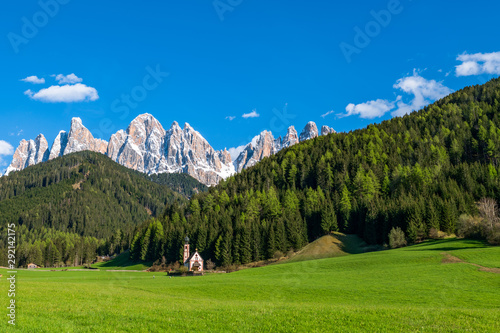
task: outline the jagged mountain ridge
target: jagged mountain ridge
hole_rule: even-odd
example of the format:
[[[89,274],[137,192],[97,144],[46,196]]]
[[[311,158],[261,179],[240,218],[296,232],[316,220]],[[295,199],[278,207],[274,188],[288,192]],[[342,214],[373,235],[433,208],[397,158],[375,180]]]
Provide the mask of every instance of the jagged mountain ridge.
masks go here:
[[[287,133],[283,138],[279,137],[275,139],[270,131],[264,131],[252,139],[250,143],[246,145],[234,163],[237,172],[255,165],[264,158],[273,155],[281,150],[294,145],[300,142],[318,137],[318,129],[315,123],[311,121],[307,123],[299,136],[294,126],[290,126],[287,131]],[[327,135],[331,133],[336,133],[336,131],[327,126],[322,126],[321,135]]]
[[[233,162],[228,150],[216,151],[200,133],[194,130],[187,122],[182,129],[175,120],[169,129],[165,130],[158,120],[149,114],[143,114],[136,117],[129,125],[126,130],[120,130],[111,136],[109,142],[93,137],[89,130],[84,126],[80,118],[73,118],[69,132],[60,131],[54,140],[50,149],[44,136],[40,134],[35,140],[21,141],[5,174],[15,171],[71,153],[87,150],[102,153],[123,166],[148,174],[175,173],[187,173],[202,183],[209,186],[213,185],[237,172],[254,165],[264,158],[272,155],[301,141],[307,140],[318,136],[318,128],[314,122],[309,122],[299,136],[294,126],[289,126],[286,136],[275,139],[270,131],[263,131],[248,143]],[[327,126],[322,126],[321,135],[325,135],[336,132]]]
[[[27,141],[23,139],[20,143],[13,156],[13,159],[10,165],[7,169],[6,174],[13,170],[20,170],[32,165],[47,161],[49,157],[48,143],[43,134],[39,134],[35,140],[31,140]]]

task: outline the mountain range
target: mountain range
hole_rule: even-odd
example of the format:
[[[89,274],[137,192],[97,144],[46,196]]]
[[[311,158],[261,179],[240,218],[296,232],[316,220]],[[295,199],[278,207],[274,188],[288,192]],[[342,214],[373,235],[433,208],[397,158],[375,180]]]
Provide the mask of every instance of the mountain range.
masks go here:
[[[297,143],[323,135],[336,132],[328,126],[323,126],[320,133],[314,122],[308,122],[299,136],[293,125],[289,127],[285,136],[275,139],[270,131],[263,131],[242,148],[234,162],[226,149],[219,151],[215,150],[201,134],[195,130],[186,122],[182,129],[175,120],[167,131],[151,114],[143,114],[138,116],[131,122],[126,130],[120,130],[111,136],[108,142],[102,139],[94,138],[90,131],[83,125],[81,119],[76,117],[72,119],[69,132],[60,131],[54,140],[50,148],[47,140],[42,133],[33,140],[22,140],[14,153],[12,161],[5,173],[5,176],[14,171],[18,171],[30,166],[72,153],[88,150],[104,154],[116,162],[131,169],[152,175],[166,173],[187,173],[202,183],[209,186],[217,185],[219,181],[254,165],[261,160]]]

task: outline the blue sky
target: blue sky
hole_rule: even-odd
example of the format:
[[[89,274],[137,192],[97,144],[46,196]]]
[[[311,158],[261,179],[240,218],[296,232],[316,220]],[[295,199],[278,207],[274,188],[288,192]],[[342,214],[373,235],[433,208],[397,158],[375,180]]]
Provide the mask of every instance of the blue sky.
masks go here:
[[[244,145],[263,129],[271,130],[275,136],[284,135],[288,126],[293,124],[300,131],[308,121],[330,126],[339,131],[347,131],[409,112],[464,86],[483,83],[500,73],[500,35],[498,31],[498,15],[500,3],[491,1],[462,1],[398,0],[368,1],[228,0],[148,1],[41,0],[5,3],[0,14],[0,61],[2,68],[0,116],[0,169],[4,169],[20,139],[32,139],[42,132],[51,144],[60,129],[68,130],[71,118],[78,115],[95,136],[108,140],[111,134],[127,126],[139,113],[152,113],[167,129],[174,120],[182,124],[187,121],[206,138],[216,150]]]

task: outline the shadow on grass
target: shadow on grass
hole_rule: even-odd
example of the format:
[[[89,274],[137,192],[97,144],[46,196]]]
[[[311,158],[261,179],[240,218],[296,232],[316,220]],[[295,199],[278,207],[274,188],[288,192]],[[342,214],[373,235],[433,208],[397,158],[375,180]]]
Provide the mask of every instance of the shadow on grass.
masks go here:
[[[335,237],[342,243],[338,247],[344,252],[350,254],[358,254],[372,251],[367,251],[367,244],[356,235],[347,234],[335,233]]]
[[[485,241],[468,239],[464,239],[450,238],[451,239],[435,240],[427,240],[419,244],[413,245],[406,249],[408,251],[450,251],[468,249],[488,248],[489,246]]]
[[[129,251],[125,251],[112,260],[106,262],[98,263],[91,266],[101,269],[138,269],[140,270],[142,266],[151,266],[153,262],[148,262],[136,261],[130,260],[129,255]]]

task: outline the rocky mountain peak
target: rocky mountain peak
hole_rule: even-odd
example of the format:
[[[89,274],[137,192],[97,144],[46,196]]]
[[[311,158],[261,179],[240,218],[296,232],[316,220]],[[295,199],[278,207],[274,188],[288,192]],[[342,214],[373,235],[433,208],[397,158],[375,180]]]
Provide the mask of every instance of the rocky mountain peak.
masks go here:
[[[182,130],[177,121],[174,121],[171,125],[169,129],[167,131],[167,136],[180,136],[182,132]]]
[[[47,161],[49,158],[50,151],[49,148],[48,143],[46,139],[43,134],[39,134],[36,138],[33,146],[32,149],[34,149],[34,163],[32,164],[35,164]]]
[[[237,173],[244,169],[253,166],[265,157],[269,157],[277,152],[281,149],[281,143],[276,141],[270,131],[265,130],[253,138],[250,143],[246,145],[246,146],[240,154],[235,162],[235,166]]]
[[[7,169],[5,175],[7,175],[12,171],[20,170],[23,169],[28,166],[26,162],[29,160],[29,152],[28,148],[29,146],[29,142],[23,139],[20,142],[14,153],[13,158],[11,163]]]
[[[48,160],[50,152],[47,141],[43,135],[44,134],[39,134],[35,140],[31,140],[27,141],[23,139],[17,148],[14,153],[12,162],[7,169],[5,175],[8,175],[10,172],[20,170],[38,163],[44,162]]]
[[[315,123],[311,121],[309,122],[308,122],[302,131],[300,135],[299,140],[300,142],[317,137],[318,137],[318,129]]]
[[[58,134],[53,142],[52,146],[50,150],[49,160],[63,155],[65,149],[68,141],[68,133],[65,131],[61,130]]]
[[[233,173],[231,159],[227,152],[216,152],[204,138],[187,123],[185,123],[183,130],[175,120],[166,132],[161,125],[153,116],[147,114],[136,117],[126,131],[119,131],[112,136],[108,145],[107,154],[110,158],[119,163],[133,169],[150,174],[155,173],[187,173],[206,185],[215,185],[222,179]]]
[[[71,128],[78,127],[83,127],[83,124],[81,118],[77,117],[73,117],[71,121]]]
[[[144,145],[148,141],[150,142],[155,139],[159,143],[164,136],[166,132],[158,120],[149,114],[144,114],[135,118],[129,125],[127,129],[127,134],[129,135],[130,139],[135,145],[140,146]]]
[[[166,132],[158,120],[150,114],[146,113],[138,116],[129,124],[126,131],[120,130],[111,136],[110,141],[107,147],[107,155],[113,160],[127,167],[142,172],[155,173],[157,164],[161,161],[163,146],[163,142]]]
[[[104,154],[106,152],[107,142],[103,140],[99,139],[94,139],[90,131],[82,124],[82,120],[77,117],[73,117],[71,123],[71,127],[69,132],[66,146],[63,152],[63,155],[69,154],[75,152],[83,151],[87,150],[99,152]]]
[[[330,126],[323,125],[321,128],[321,135],[327,135],[332,133],[336,133],[336,131],[332,128],[328,127]]]
[[[297,131],[296,131],[294,126],[293,125],[288,128],[287,133],[283,139],[282,144],[282,148],[287,148],[299,142],[299,139]]]

